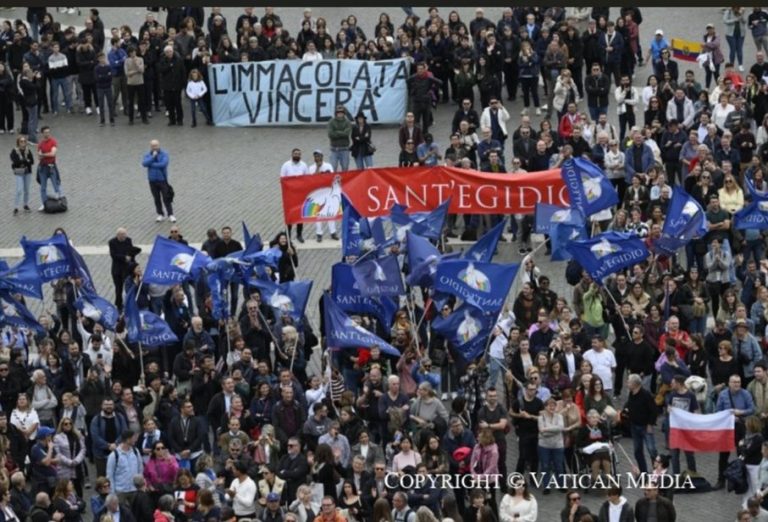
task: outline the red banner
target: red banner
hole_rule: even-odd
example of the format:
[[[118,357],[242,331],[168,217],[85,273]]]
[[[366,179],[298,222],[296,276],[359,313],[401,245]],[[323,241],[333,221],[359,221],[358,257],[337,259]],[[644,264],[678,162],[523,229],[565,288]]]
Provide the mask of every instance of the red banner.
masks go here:
[[[476,214],[532,214],[538,202],[561,205],[568,205],[568,194],[558,169],[533,173],[515,174],[504,173],[496,174],[446,167],[409,167],[405,168],[375,168],[350,172],[281,177],[281,184],[285,223],[290,224],[334,220],[342,217],[341,198],[342,191],[361,214],[367,217],[388,215],[392,206],[399,203],[407,206],[410,213],[431,211],[450,197],[451,201],[450,212]]]

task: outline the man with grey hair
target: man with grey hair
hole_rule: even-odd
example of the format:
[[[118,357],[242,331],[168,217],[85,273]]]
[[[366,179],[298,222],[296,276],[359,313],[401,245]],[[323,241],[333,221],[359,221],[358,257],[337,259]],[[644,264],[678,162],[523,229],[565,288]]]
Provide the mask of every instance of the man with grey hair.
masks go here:
[[[154,509],[154,501],[147,489],[146,481],[141,473],[133,476],[133,483],[136,490],[135,494],[130,506],[131,512],[136,520],[148,521],[153,519]]]
[[[135,261],[136,256],[141,250],[133,245],[132,240],[128,235],[126,228],[120,226],[116,231],[115,237],[109,240],[108,244],[111,261],[111,274],[115,290],[115,305],[121,312],[123,307],[123,286],[126,279],[130,274],[130,268]]]
[[[644,455],[644,445],[653,461],[657,455],[654,432],[657,416],[657,408],[653,396],[647,390],[642,387],[642,378],[637,374],[630,374],[627,379],[627,385],[629,393],[625,407],[628,412],[630,427],[634,448],[634,455],[639,471],[646,474],[648,470]]]
[[[408,500],[407,495],[401,491],[397,491],[393,497],[393,502],[392,519],[396,522],[415,522],[416,517],[416,513],[409,508],[407,500]]]
[[[331,447],[338,463],[345,469],[350,466],[351,450],[349,442],[346,436],[340,433],[340,423],[337,421],[332,421],[328,432],[319,437],[318,444],[326,444]]]
[[[63,513],[56,511],[51,514],[51,501],[49,495],[43,491],[36,494],[34,505],[30,511],[27,519],[31,522],[48,522],[52,521],[57,522],[61,521],[64,517]],[[117,522],[126,522],[124,520]]]
[[[175,52],[172,44],[165,47],[157,65],[160,89],[163,91],[164,101],[168,112],[169,126],[178,125],[183,127],[183,112],[181,100],[181,92],[185,89],[186,81],[186,75],[184,61],[182,57]]]

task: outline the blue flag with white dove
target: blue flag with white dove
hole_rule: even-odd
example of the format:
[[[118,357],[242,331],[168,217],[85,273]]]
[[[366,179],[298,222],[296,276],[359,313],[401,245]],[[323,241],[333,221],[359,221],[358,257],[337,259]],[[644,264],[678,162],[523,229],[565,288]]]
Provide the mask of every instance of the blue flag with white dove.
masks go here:
[[[397,357],[401,355],[399,350],[371,332],[358,325],[340,309],[331,296],[323,294],[324,323],[327,346],[331,348],[370,348],[377,345],[382,353]]]
[[[128,342],[135,343],[140,343],[146,347],[157,347],[178,342],[178,338],[167,323],[159,316],[147,310],[139,310],[136,298],[137,286],[133,286],[126,294],[125,299],[125,317]]]
[[[573,255],[564,247],[571,241],[587,239],[588,237],[584,224],[580,225],[573,225],[562,223],[555,223],[550,229],[551,261],[566,261],[572,259]]]
[[[447,316],[440,314],[431,322],[431,327],[449,341],[464,360],[468,362],[474,360],[483,353],[489,336],[494,326],[495,318],[494,314],[485,314],[477,308],[464,304]]]
[[[249,285],[257,288],[261,291],[262,301],[274,309],[278,316],[286,314],[291,316],[296,321],[301,321],[305,313],[306,307],[313,284],[313,281],[294,281],[285,283],[277,284],[271,281],[263,280],[250,280]]]
[[[395,299],[388,297],[375,298],[362,295],[352,273],[352,266],[344,263],[338,263],[332,266],[331,289],[331,294],[334,301],[344,313],[354,313],[371,314],[388,329],[392,324],[398,306]]]
[[[118,319],[118,310],[112,303],[96,294],[93,294],[86,291],[81,291],[78,298],[74,304],[75,308],[84,316],[103,326],[108,330],[114,330]]]
[[[534,231],[539,234],[549,234],[552,227],[558,223],[575,226],[583,226],[585,222],[584,216],[579,209],[542,203],[537,203],[535,210],[535,226]]]
[[[601,284],[605,277],[646,260],[650,254],[643,240],[635,234],[614,232],[606,232],[590,239],[571,241],[565,247],[579,262],[582,267],[586,270],[595,282]]]
[[[436,271],[434,288],[439,291],[450,293],[469,304],[478,308],[487,313],[496,313],[501,310],[519,268],[518,264],[501,264],[477,262],[466,260],[447,260],[439,263]]]
[[[440,239],[451,200],[450,198],[428,213],[406,214],[407,207],[403,205],[397,204],[392,207],[390,217],[394,225],[396,225],[396,237],[402,243],[405,239],[405,231],[409,230],[425,238],[436,240]]]
[[[489,230],[460,256],[464,259],[468,259],[480,262],[491,262],[507,222],[506,216],[501,221]]]
[[[398,260],[396,255],[387,255],[376,259],[367,259],[359,262],[352,265],[352,273],[362,295],[369,297],[377,297],[388,296],[395,297],[405,293]]]
[[[34,264],[41,282],[46,282],[68,277],[76,274],[71,252],[72,248],[65,234],[54,234],[51,238],[44,240],[29,240],[23,236],[20,242],[25,254],[25,258],[31,260]]]
[[[24,304],[14,298],[14,297],[8,290],[0,290],[0,325],[5,325],[14,326],[27,329],[44,336],[47,332],[38,322],[34,315],[30,312]]]
[[[143,282],[164,285],[172,285],[179,284],[185,281],[197,279],[200,272],[211,262],[211,258],[205,253],[192,247],[158,235],[155,241],[143,274]]]
[[[583,158],[571,158],[563,163],[561,170],[561,175],[569,195],[571,208],[580,210],[584,216],[589,216],[619,203],[618,193],[604,173],[599,167],[590,161]]]
[[[672,255],[680,248],[684,246],[693,239],[702,237],[708,232],[707,221],[705,211],[695,199],[679,187],[673,187],[673,193],[669,203],[660,238],[654,241],[651,246],[652,250],[657,254]]]

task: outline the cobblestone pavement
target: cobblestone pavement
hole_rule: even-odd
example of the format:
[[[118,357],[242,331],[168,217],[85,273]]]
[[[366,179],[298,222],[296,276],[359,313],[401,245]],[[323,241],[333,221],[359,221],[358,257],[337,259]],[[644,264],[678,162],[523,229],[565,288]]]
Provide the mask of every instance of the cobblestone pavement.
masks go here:
[[[155,224],[152,201],[140,161],[150,139],[159,139],[163,147],[171,153],[170,178],[177,192],[176,213],[182,233],[192,243],[203,241],[206,228],[231,225],[238,237],[241,219],[267,239],[283,228],[278,176],[280,165],[289,158],[292,146],[303,148],[305,160],[311,160],[310,151],[319,148],[328,150],[328,140],[323,127],[218,129],[206,127],[168,127],[162,113],[155,113],[150,125],[127,126],[127,118],[120,114],[115,128],[99,128],[96,116],[77,115],[53,117],[46,114],[40,125],[50,125],[60,145],[59,160],[64,190],[71,206],[68,214],[53,216],[35,212],[12,217],[13,180],[9,168],[0,185],[5,204],[0,209],[0,250],[11,260],[19,254],[14,250],[22,234],[35,239],[49,236],[57,225],[65,228],[76,246],[104,247],[118,226],[126,226],[136,244],[151,244],[156,234],[168,234],[168,223]],[[644,8],[640,39],[645,50],[656,28],[663,28],[666,36],[699,40],[707,22],[714,22],[722,34],[721,11],[717,8]],[[299,276],[315,282],[309,319],[317,326],[316,303],[322,289],[329,285],[329,267],[339,259],[338,245],[327,239],[320,245],[299,245]],[[722,492],[675,496],[679,520],[733,520],[739,502],[736,496]],[[397,127],[386,126],[373,129],[373,140],[378,149],[373,161],[378,166],[397,164]],[[102,249],[85,249],[98,255],[84,255],[101,293],[109,299],[113,296],[108,257]],[[140,7],[99,9],[107,28],[128,22],[136,29],[146,13]],[[537,260],[543,272],[552,277],[552,289],[570,299],[572,294],[563,277],[564,264],[553,264],[539,256]],[[432,130],[441,149],[447,147],[449,126],[454,106],[439,106]],[[397,22],[403,17],[399,8],[355,8],[360,27],[371,33],[381,11],[387,10]],[[544,497],[534,491],[539,501],[540,521],[555,521],[564,503],[561,494]],[[351,9],[314,7],[314,16],[324,16],[333,28]],[[295,34],[302,8],[277,8],[285,24]],[[698,458],[700,471],[713,482],[716,475],[716,455],[703,455]],[[498,262],[520,261],[516,245],[505,243],[499,246]],[[59,14],[54,17],[63,24],[84,25],[80,17]],[[641,87],[652,70],[647,66],[638,70],[634,84]],[[512,470],[518,453],[512,434],[507,457]],[[24,8],[0,11],[0,17],[25,18]],[[504,102],[517,122],[523,102]],[[0,136],[0,150],[11,151],[14,136]],[[748,36],[744,51],[748,65],[754,54],[754,45]],[[595,512],[600,506],[594,494],[585,496],[585,504]],[[223,8],[232,27],[241,9]],[[465,23],[472,18],[473,7],[458,9]],[[493,20],[500,18],[501,8],[487,8],[486,15]],[[626,458],[620,453],[620,472],[630,469]],[[633,503],[641,494],[632,490],[626,494]],[[610,118],[616,125],[615,104],[611,103]],[[33,184],[33,208],[37,207],[37,186]],[[622,440],[621,445],[631,454],[631,441]],[[32,304],[33,312],[42,311],[42,305]],[[417,8],[418,15],[427,16],[424,8]],[[703,82],[703,71],[696,69],[697,76]],[[612,17],[618,16],[618,8],[611,8]]]

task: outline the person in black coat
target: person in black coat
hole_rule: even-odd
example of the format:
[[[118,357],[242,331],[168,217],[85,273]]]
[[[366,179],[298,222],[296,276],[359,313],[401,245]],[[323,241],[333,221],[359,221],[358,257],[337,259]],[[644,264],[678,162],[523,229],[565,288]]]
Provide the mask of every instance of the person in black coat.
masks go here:
[[[123,284],[125,280],[130,274],[129,267],[136,262],[136,255],[141,252],[140,248],[134,247],[132,240],[127,234],[127,230],[122,227],[117,229],[115,237],[109,240],[108,244],[110,255],[112,261],[111,272],[112,277],[115,288],[115,305],[120,312],[123,308]]]
[[[286,486],[283,491],[283,502],[296,498],[296,493],[300,485],[304,484],[309,473],[309,466],[306,458],[301,452],[300,440],[296,437],[292,437],[288,440],[287,449],[288,453],[281,458],[277,467],[277,473],[278,477],[286,481]]]
[[[353,125],[351,136],[352,144],[350,148],[351,154],[355,160],[357,168],[361,170],[365,168],[369,168],[373,166],[373,155],[375,148],[371,141],[371,127],[367,122],[367,118],[363,112],[359,112],[355,119],[355,125]]]
[[[0,131],[14,131],[14,103],[16,91],[14,79],[9,70],[3,63],[0,69]]]
[[[169,45],[164,48],[157,67],[159,78],[160,88],[163,92],[165,104],[168,111],[169,125],[183,125],[183,112],[181,100],[181,92],[185,89],[186,83],[186,77],[184,61],[182,57],[174,51],[173,46]]]
[[[638,522],[645,522],[651,520],[659,522],[675,522],[676,518],[676,511],[673,502],[659,494],[659,490],[658,486],[644,487],[644,498],[639,499],[635,505],[635,520]],[[655,502],[655,517],[650,519],[650,506]]]
[[[153,516],[155,507],[155,502],[152,497],[147,491],[146,482],[143,476],[136,476],[134,479],[134,485],[138,488],[131,502],[131,513],[136,520],[146,522],[153,520]]]
[[[194,415],[194,408],[190,400],[185,400],[182,405],[181,415],[172,420],[168,428],[168,438],[171,452],[179,458],[188,459],[194,459],[196,453],[203,452],[203,443],[207,435],[203,426]]]
[[[269,244],[270,248],[278,246],[283,254],[278,262],[278,271],[281,283],[293,281],[295,278],[295,268],[299,266],[298,257],[293,247],[289,244],[288,237],[284,232],[279,232]]]

